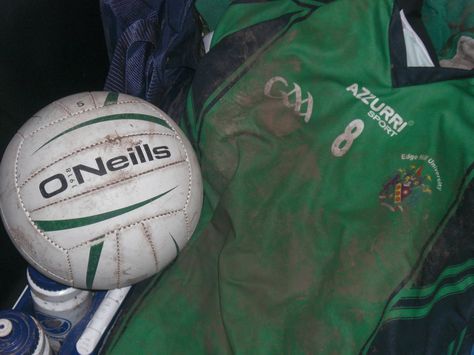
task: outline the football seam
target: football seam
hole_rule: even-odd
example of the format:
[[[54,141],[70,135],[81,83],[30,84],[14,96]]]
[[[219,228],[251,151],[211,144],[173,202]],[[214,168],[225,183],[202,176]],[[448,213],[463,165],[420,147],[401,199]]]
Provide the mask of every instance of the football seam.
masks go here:
[[[120,276],[121,266],[120,247],[119,233],[118,230],[115,234],[116,243],[116,247],[117,265],[117,273],[116,288],[120,288]]]
[[[169,122],[168,118],[163,115],[160,110],[151,105],[147,103],[148,106],[159,114],[161,119],[165,120],[175,133],[176,138],[179,140],[183,150],[185,152],[188,171],[188,190],[185,204],[183,208],[183,212],[185,219],[186,228],[187,236],[187,242],[191,237],[191,229],[189,224],[189,220],[187,212],[187,207],[188,207],[191,196],[192,181],[192,177],[191,164],[188,152],[181,137],[175,129]]]
[[[39,174],[45,170],[51,167],[61,161],[77,154],[84,151],[95,147],[103,144],[110,143],[110,140],[104,140],[82,147],[76,148],[76,150],[61,157],[46,166],[41,168],[33,173],[22,183],[19,186],[20,190],[22,188],[30,181]],[[136,136],[147,135],[161,135],[166,136],[175,137],[175,135],[167,133],[151,132],[140,132],[140,133],[124,135],[116,138],[117,139],[127,138]]]
[[[70,255],[68,250],[66,250],[66,258],[68,266],[69,275],[71,282],[74,282],[74,278],[72,266],[70,258]]]
[[[73,113],[68,116],[64,117],[62,117],[43,126],[36,129],[30,133],[29,134],[30,137],[32,137],[37,133],[42,130],[55,125],[66,120],[66,119],[73,118],[84,113],[89,112],[100,109],[104,107],[106,107],[106,105],[101,105],[103,106],[98,106],[90,108],[84,109],[80,111]],[[133,103],[143,103],[142,101],[136,100],[129,100],[125,101],[118,101],[118,102],[113,105],[117,105]],[[57,102],[56,100],[55,103]]]
[[[67,284],[70,285],[73,281],[73,279],[67,279],[52,272],[36,262],[35,260],[32,260],[33,263],[35,268],[43,270],[43,273],[45,273],[57,278],[63,281]],[[72,270],[73,269],[68,270],[71,272]],[[70,265],[69,262],[68,264]],[[71,273],[70,274],[71,276]]]
[[[52,103],[58,106],[64,110],[68,116],[69,118],[72,114],[72,113],[63,103],[58,100],[56,101],[55,101]]]
[[[143,221],[140,222],[140,223],[144,231],[145,238],[148,242],[151,248],[153,255],[155,266],[156,269],[155,272],[158,272],[159,268],[159,264],[155,246],[151,237],[150,233],[148,229]]]
[[[76,249],[96,243],[100,240],[105,239],[111,234],[118,233],[126,229],[136,226],[141,223],[162,217],[171,216],[179,214],[179,212],[184,212],[182,207],[179,209],[162,213],[135,221],[126,225],[121,226],[115,229],[108,231],[104,233],[100,236],[83,242],[71,247],[65,249],[69,251]]]
[[[47,236],[43,231],[39,229],[32,219],[31,219],[29,211],[26,209],[21,195],[21,192],[18,186],[18,161],[20,154],[21,148],[23,144],[24,140],[21,140],[17,152],[15,159],[15,187],[17,190],[17,195],[22,209],[25,215],[30,223],[39,234],[51,244],[60,250],[64,252],[67,250],[62,247],[56,243]]]
[[[95,108],[97,108],[97,104],[94,96],[91,91],[90,93],[89,91],[89,96],[90,96]]]

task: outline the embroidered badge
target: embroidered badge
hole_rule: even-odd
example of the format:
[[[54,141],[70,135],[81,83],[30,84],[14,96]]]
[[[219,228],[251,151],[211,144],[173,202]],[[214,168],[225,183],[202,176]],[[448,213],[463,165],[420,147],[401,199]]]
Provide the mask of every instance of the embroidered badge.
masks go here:
[[[415,204],[423,194],[432,194],[431,184],[432,178],[430,175],[423,173],[423,166],[411,165],[407,168],[401,168],[394,175],[383,187],[379,195],[379,200],[381,205],[386,207],[395,212],[396,210],[403,211],[405,207]]]

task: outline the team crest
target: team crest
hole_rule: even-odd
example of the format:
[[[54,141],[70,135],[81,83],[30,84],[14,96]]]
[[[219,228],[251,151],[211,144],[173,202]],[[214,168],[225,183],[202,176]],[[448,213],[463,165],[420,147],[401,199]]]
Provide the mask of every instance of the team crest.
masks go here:
[[[399,169],[395,175],[384,185],[379,195],[379,200],[382,206],[384,206],[395,212],[396,210],[403,211],[405,207],[415,204],[423,194],[431,194],[432,190],[430,186],[432,179],[430,175],[423,173],[423,166],[411,165],[411,167]]]

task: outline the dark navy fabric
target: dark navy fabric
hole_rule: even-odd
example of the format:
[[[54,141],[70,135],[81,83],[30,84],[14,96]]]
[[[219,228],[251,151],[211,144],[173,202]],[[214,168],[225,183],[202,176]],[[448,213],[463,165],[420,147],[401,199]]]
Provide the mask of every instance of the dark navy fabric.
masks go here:
[[[105,34],[110,60],[110,66],[104,89],[125,93],[142,98],[154,104],[167,113],[174,119],[178,120],[184,110],[184,100],[196,67],[202,52],[201,30],[192,0],[101,0],[101,10]]]

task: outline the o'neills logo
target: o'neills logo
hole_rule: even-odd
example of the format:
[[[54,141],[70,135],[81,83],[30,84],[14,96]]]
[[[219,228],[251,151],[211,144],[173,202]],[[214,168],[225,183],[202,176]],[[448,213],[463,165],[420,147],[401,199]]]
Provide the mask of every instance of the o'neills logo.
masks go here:
[[[355,83],[346,88],[346,90],[352,92],[353,96],[371,108],[370,109],[367,115],[378,123],[379,127],[381,128],[391,137],[395,136],[404,130],[408,124],[392,107],[383,102],[375,95],[371,91],[364,87],[360,87]]]
[[[100,157],[95,158],[95,163],[87,165],[85,164],[78,164],[70,168],[66,168],[66,174],[59,173],[51,176],[40,182],[39,187],[41,194],[44,198],[50,198],[63,192],[70,187],[72,188],[84,183],[84,173],[100,176],[106,175],[111,172],[122,170],[130,166],[146,163],[159,159],[171,158],[171,154],[167,146],[160,146],[151,148],[148,144],[144,144],[135,146],[127,149],[127,153],[109,159],[104,161],[104,158]]]

